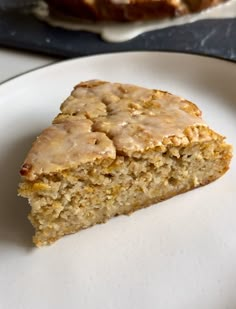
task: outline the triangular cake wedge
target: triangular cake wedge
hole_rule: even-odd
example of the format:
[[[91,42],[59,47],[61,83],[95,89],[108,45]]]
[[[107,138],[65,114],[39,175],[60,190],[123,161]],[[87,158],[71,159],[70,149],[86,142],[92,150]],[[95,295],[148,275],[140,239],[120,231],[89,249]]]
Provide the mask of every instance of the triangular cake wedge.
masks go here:
[[[200,110],[192,103],[184,99],[163,91],[147,89],[132,85],[105,82],[95,80],[81,83],[75,87],[72,93],[61,106],[61,113],[54,119],[53,124],[42,132],[31,148],[21,169],[22,181],[19,188],[19,194],[29,199],[31,210],[29,217],[36,231],[33,241],[38,246],[50,244],[67,234],[73,233],[98,223],[103,223],[113,216],[131,213],[136,210],[164,200],[189,190],[212,182],[224,174],[228,169],[232,154],[232,147],[224,142],[224,137],[210,129],[202,119]]]

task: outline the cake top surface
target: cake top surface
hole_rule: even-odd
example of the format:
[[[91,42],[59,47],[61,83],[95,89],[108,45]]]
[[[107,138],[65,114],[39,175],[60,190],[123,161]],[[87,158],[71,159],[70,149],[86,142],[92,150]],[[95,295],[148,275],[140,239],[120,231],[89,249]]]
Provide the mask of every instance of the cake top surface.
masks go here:
[[[61,106],[61,112],[54,120],[53,124],[48,128],[44,130],[34,143],[26,158],[21,170],[21,174],[31,181],[42,175],[76,167],[82,164],[107,159],[115,160],[117,153],[126,156],[131,156],[136,153],[141,153],[158,146],[162,145],[164,138],[173,136],[178,137],[183,137],[186,128],[205,124],[201,117],[201,111],[192,103],[182,98],[163,91],[148,89],[132,85],[93,80],[81,83],[75,87],[71,94]]]

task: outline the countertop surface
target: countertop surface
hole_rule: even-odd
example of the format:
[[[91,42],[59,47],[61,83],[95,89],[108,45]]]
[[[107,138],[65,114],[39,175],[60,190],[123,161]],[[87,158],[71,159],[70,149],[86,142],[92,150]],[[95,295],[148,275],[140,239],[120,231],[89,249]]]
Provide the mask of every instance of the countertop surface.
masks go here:
[[[16,76],[29,71],[49,64],[58,61],[58,58],[54,57],[47,56],[39,54],[17,50],[6,48],[0,48],[0,83],[5,81]]]

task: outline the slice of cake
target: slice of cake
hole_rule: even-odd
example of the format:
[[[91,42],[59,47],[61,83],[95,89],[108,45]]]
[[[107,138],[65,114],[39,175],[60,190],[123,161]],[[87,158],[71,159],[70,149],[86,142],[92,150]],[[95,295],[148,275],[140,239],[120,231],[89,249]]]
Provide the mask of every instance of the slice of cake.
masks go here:
[[[19,188],[19,194],[29,199],[31,210],[29,217],[36,231],[33,241],[38,246],[50,244],[66,234],[73,233],[98,223],[102,223],[115,215],[129,214],[138,209],[143,208],[199,186],[207,184],[222,176],[228,169],[232,154],[232,147],[224,142],[224,137],[210,129],[202,119],[200,110],[191,102],[163,91],[147,89],[136,86],[95,80],[81,83],[75,87],[72,93],[61,106],[61,113],[56,117],[51,126],[44,130],[34,143],[21,169],[22,181]]]

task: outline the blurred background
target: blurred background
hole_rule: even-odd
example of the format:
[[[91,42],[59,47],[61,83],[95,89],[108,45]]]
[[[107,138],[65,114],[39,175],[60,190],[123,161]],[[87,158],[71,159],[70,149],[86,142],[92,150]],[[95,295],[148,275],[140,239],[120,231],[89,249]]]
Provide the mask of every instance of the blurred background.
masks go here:
[[[0,81],[41,65],[62,59],[112,52],[129,51],[142,51],[146,50],[157,51],[167,51],[191,53],[217,57],[229,60],[236,61],[236,9],[235,0],[227,1],[234,4],[229,14],[224,14],[224,4],[218,8],[216,19],[213,14],[210,19],[205,13],[196,13],[194,22],[188,23],[190,17],[186,17],[180,26],[175,23],[180,18],[174,18],[168,23],[159,20],[141,21],[139,15],[135,22],[97,22],[82,22],[82,29],[93,31],[76,30],[78,26],[72,30],[50,25],[45,18],[45,2],[33,0],[0,0]],[[50,0],[54,6],[61,8],[60,18],[70,24],[75,23],[74,19],[65,20],[64,12],[71,1],[59,0]],[[102,32],[113,36],[109,42],[97,32]],[[189,1],[189,3],[209,3],[209,1],[202,0],[196,1]],[[173,15],[172,8],[166,8],[168,14]],[[6,60],[11,68],[3,69]],[[86,8],[80,7],[78,11],[86,13]],[[112,8],[108,8],[108,16],[112,12]],[[72,1],[78,5],[82,0]],[[201,20],[196,20],[199,16],[203,16]],[[51,10],[53,15],[55,10]],[[20,57],[20,61],[15,57]]]

